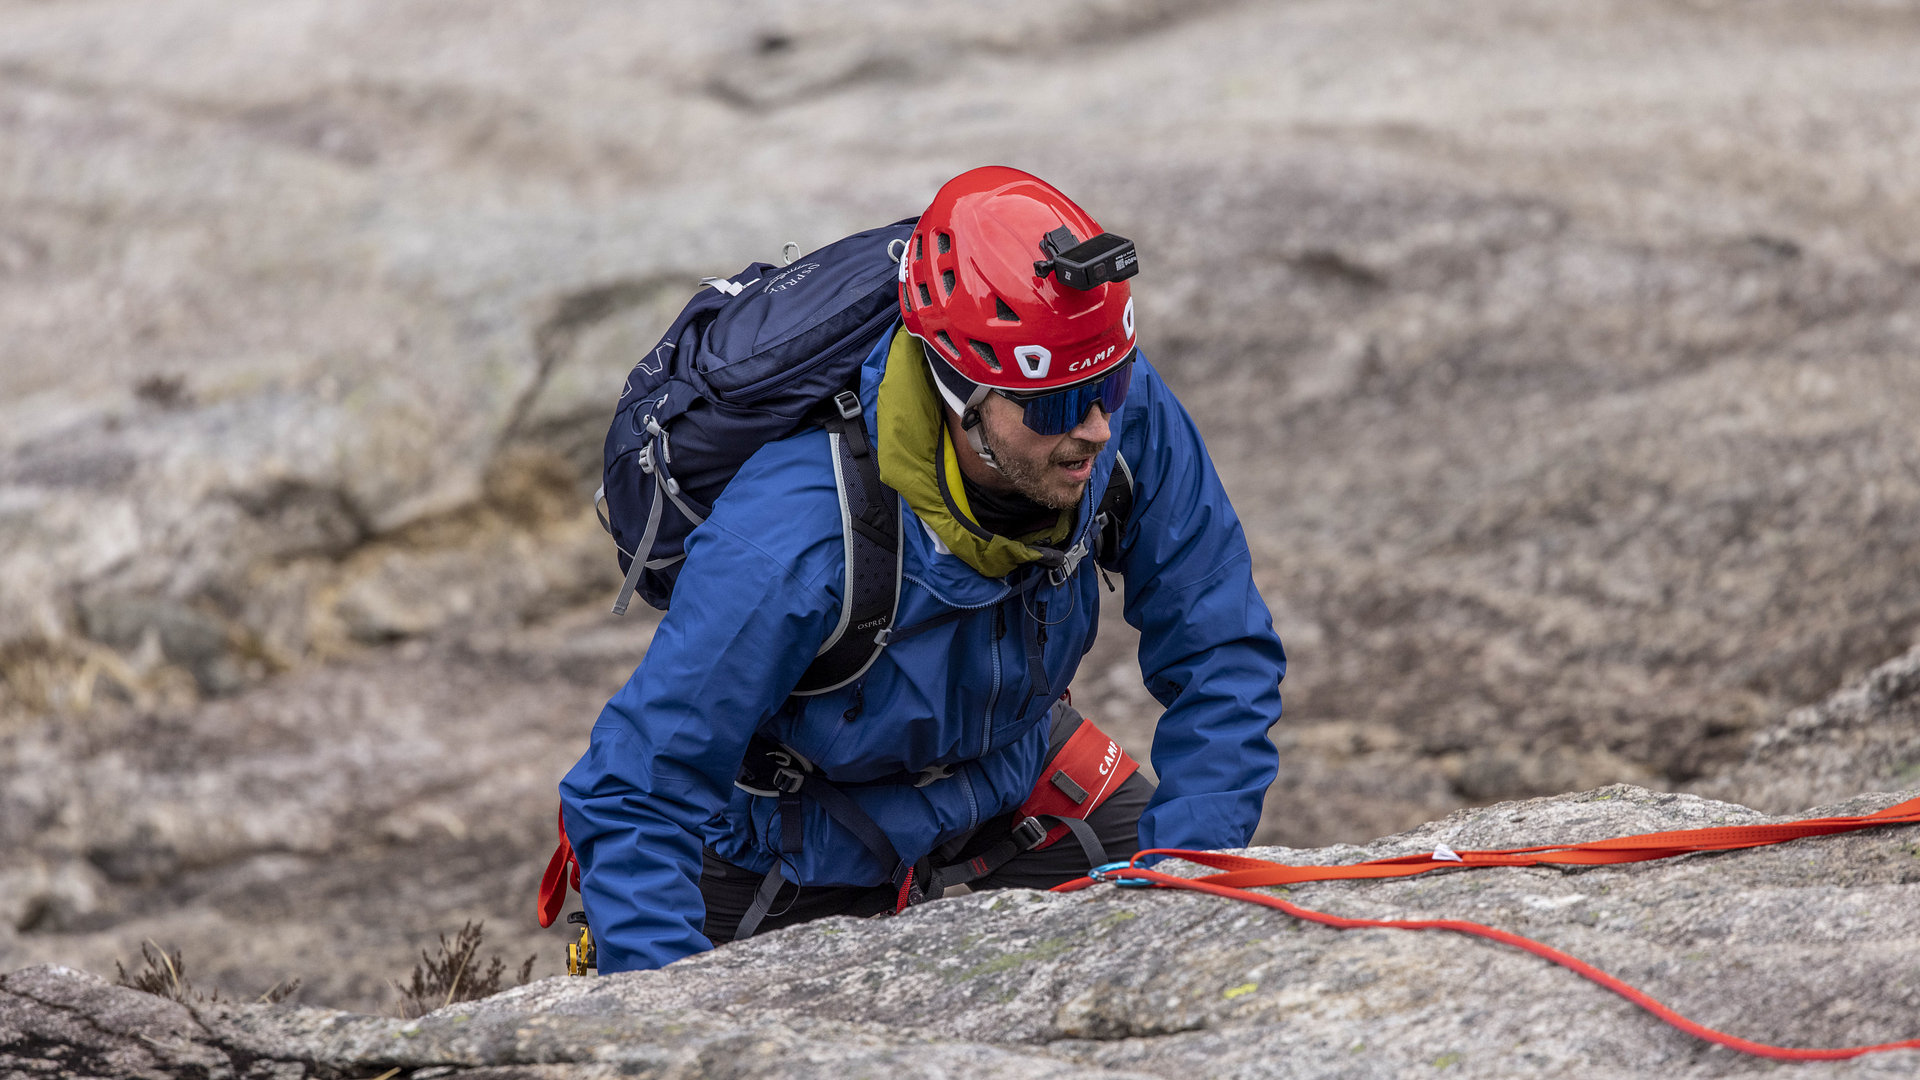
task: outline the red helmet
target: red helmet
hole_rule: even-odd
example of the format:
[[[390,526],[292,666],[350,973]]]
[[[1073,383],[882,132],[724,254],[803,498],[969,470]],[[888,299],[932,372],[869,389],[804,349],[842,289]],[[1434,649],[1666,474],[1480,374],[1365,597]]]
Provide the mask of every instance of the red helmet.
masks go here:
[[[1122,279],[1136,270],[1131,243],[1105,234],[1089,215],[1054,187],[1027,173],[1004,166],[986,166],[967,171],[944,184],[920,218],[900,262],[900,304],[904,326],[949,368],[938,381],[953,405],[952,374],[980,387],[1024,393],[1054,391],[1098,378],[1130,360],[1135,341],[1134,317],[1129,285]],[[1112,256],[1091,277],[1102,282],[1083,289],[1065,282],[1074,252],[1098,247],[1096,237],[1111,251],[1123,248],[1116,275]],[[1088,281],[1085,271],[1075,266],[1075,282]]]

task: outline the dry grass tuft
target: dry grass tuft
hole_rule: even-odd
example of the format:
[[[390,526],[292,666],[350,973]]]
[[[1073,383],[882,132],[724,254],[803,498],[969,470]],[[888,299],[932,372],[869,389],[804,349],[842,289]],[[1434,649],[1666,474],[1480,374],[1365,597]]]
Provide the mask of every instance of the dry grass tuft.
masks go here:
[[[178,949],[170,953],[149,940],[141,945],[141,953],[146,966],[131,977],[120,962],[116,960],[117,984],[187,1004],[204,1001],[218,1001],[217,991],[210,997],[194,991],[186,976],[185,963]]]
[[[491,957],[482,971],[477,957],[483,940],[484,922],[467,921],[451,943],[442,933],[437,958],[422,950],[420,963],[414,967],[410,985],[396,988],[401,995],[400,1014],[406,1018],[414,1018],[456,1002],[483,999],[501,991],[506,966],[497,954]],[[522,985],[529,981],[536,956],[528,956],[520,968],[516,985]]]
[[[167,951],[151,941],[142,944],[143,969],[130,976],[122,963],[116,960],[116,984],[186,1004],[214,1003],[220,1000],[217,990],[207,995],[194,989],[186,976],[186,967],[180,950]],[[265,1003],[279,1003],[297,992],[301,984],[299,979],[278,982],[256,1000]]]

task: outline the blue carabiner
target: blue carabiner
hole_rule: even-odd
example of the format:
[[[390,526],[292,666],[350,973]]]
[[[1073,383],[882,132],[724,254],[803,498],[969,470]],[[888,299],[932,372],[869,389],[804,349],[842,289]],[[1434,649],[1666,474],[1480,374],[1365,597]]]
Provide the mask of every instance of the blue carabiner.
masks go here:
[[[1106,863],[1089,870],[1087,876],[1097,882],[1108,883],[1121,887],[1134,888],[1150,887],[1153,883],[1144,879],[1113,878],[1109,876],[1118,871],[1135,868],[1131,859]]]

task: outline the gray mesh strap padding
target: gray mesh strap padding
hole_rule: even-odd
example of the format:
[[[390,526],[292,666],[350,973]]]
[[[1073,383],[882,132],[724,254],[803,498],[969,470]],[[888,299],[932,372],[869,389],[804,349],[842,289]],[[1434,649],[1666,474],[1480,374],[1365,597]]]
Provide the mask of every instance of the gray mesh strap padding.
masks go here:
[[[866,672],[882,650],[896,614],[903,547],[898,496],[880,481],[877,458],[862,430],[851,430],[852,425],[864,425],[860,418],[828,420],[842,520],[846,569],[840,621],[792,692],[799,697],[817,695],[847,686]]]

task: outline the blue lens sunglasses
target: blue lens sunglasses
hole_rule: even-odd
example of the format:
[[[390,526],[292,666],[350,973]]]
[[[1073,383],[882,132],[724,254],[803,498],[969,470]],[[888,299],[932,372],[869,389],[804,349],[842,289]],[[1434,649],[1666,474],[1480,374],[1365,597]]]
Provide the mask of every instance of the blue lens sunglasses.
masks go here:
[[[1136,353],[1130,352],[1126,358],[1102,378],[1055,391],[1022,392],[999,389],[993,391],[1022,406],[1025,425],[1039,435],[1062,435],[1079,426],[1096,402],[1110,417],[1121,407],[1129,391],[1133,363]]]

